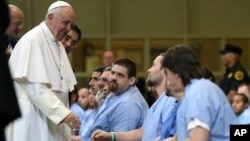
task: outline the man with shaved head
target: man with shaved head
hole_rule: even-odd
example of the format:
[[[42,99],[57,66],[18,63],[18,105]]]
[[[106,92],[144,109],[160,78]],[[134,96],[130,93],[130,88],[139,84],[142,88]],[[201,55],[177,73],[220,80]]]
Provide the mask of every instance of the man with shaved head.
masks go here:
[[[11,69],[14,82],[18,97],[19,105],[23,116],[9,125],[7,140],[14,141],[69,141],[71,133],[70,129],[80,129],[80,122],[78,117],[69,110],[68,105],[69,107],[68,93],[73,90],[76,83],[75,77],[71,67],[64,47],[60,41],[63,39],[70,30],[75,18],[75,13],[72,7],[69,3],[62,1],[53,2],[48,9],[45,20],[25,34],[18,42],[13,50],[9,60],[9,65]]]

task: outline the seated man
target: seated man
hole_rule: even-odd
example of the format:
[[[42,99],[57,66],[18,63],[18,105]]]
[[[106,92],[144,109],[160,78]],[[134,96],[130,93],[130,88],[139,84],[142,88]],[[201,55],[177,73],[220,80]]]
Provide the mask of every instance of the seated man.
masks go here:
[[[139,140],[146,141],[152,141],[156,138],[160,136],[164,130],[164,139],[167,135],[167,137],[174,135],[176,130],[174,121],[172,122],[168,120],[176,117],[172,117],[174,116],[176,112],[176,108],[177,106],[175,98],[167,96],[165,90],[166,81],[166,77],[164,73],[164,71],[161,67],[161,63],[163,59],[163,54],[160,54],[160,55],[156,57],[151,68],[147,70],[149,74],[147,81],[149,86],[154,87],[156,91],[154,96],[157,100],[156,101],[151,107],[148,112],[146,119],[144,122],[142,127],[138,129],[133,130],[126,132],[122,132],[112,133],[117,137],[117,141],[135,141]],[[104,130],[97,130],[92,134],[92,138],[93,140],[97,140],[101,139],[103,141],[112,141],[112,134],[108,132],[102,131]],[[169,124],[165,125],[165,121]],[[170,129],[175,129],[171,132],[172,130]],[[164,125],[166,126],[164,128],[163,125]]]
[[[102,105],[98,111],[96,115],[93,123],[91,127],[85,135],[81,135],[81,139],[89,141],[92,133],[96,130],[99,129],[110,132],[127,131],[139,128],[141,127],[145,119],[148,110],[148,106],[144,98],[138,89],[135,85],[136,81],[136,66],[134,62],[128,59],[120,59],[115,61],[112,67],[111,72],[109,88],[111,92],[107,97]]]

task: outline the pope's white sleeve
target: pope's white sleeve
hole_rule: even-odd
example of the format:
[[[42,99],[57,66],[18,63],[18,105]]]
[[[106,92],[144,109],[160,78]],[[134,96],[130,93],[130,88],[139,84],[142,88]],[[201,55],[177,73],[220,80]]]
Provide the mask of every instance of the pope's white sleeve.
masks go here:
[[[24,89],[28,91],[29,98],[30,97],[34,103],[46,116],[56,124],[59,124],[70,112],[70,111],[57,97],[53,92],[52,90],[48,88],[46,84],[38,83],[32,83],[28,82],[30,83],[21,83],[21,87],[26,88]]]

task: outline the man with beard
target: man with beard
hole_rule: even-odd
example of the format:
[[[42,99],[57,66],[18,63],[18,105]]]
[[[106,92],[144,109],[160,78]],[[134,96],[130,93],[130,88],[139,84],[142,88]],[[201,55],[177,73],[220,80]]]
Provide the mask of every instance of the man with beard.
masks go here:
[[[97,115],[95,117],[93,124],[85,136],[86,137],[81,139],[89,141],[92,133],[96,130],[99,129],[109,132],[127,131],[140,128],[144,121],[148,110],[148,106],[144,98],[138,89],[135,85],[136,81],[136,71],[137,71],[135,63],[129,59],[117,59],[113,64],[111,71],[110,82],[110,86],[109,88],[111,92],[107,97],[104,102],[102,106],[98,111]]]
[[[172,117],[171,113],[176,106],[176,101],[173,97],[168,97],[165,93],[167,80],[163,70],[161,67],[161,63],[163,59],[163,54],[160,54],[160,55],[156,57],[152,64],[151,68],[148,69],[148,84],[151,86],[155,87],[157,96],[154,96],[158,99],[154,103],[149,110],[145,121],[144,122],[142,127],[138,129],[126,132],[118,132],[110,134],[111,133],[100,130],[95,131],[92,135],[92,139],[97,139],[97,140],[101,139],[107,141],[111,141],[114,136],[118,137],[117,138],[117,141],[126,140],[131,140],[135,141],[138,140],[147,141],[151,141],[160,136],[162,131],[162,126],[164,122],[165,121]],[[176,124],[169,124],[170,128],[176,128],[171,126]],[[176,133],[174,132],[173,131],[172,135]]]
[[[99,106],[99,108],[104,101],[110,92],[109,87],[109,78],[111,74],[111,67],[106,67],[101,75],[98,80],[99,90],[96,96],[97,101],[100,101]]]
[[[173,96],[180,102],[178,107],[176,120],[177,126],[177,133],[172,140],[185,141],[209,141],[228,141],[230,136],[230,125],[238,123],[235,115],[232,109],[230,104],[225,96],[223,91],[214,83],[209,80],[204,78],[205,71],[198,59],[197,54],[189,47],[182,45],[178,45],[170,48],[167,51],[162,62],[162,67],[164,68],[168,82],[168,86],[173,90],[179,93],[173,93],[172,97]]]
[[[147,85],[146,89],[147,89],[145,94],[145,98],[149,106],[150,109],[151,107],[154,103],[158,97],[159,96],[156,91],[155,86],[153,86],[153,83],[152,85],[149,75],[148,78],[146,80],[146,85]]]

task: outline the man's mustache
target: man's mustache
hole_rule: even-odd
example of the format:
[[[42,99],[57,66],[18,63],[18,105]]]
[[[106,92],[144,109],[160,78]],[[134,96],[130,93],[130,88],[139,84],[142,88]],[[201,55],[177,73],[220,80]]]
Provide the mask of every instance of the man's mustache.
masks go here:
[[[117,82],[115,81],[117,80],[112,80],[110,81],[108,86],[110,91],[115,92],[117,90],[118,86]]]

